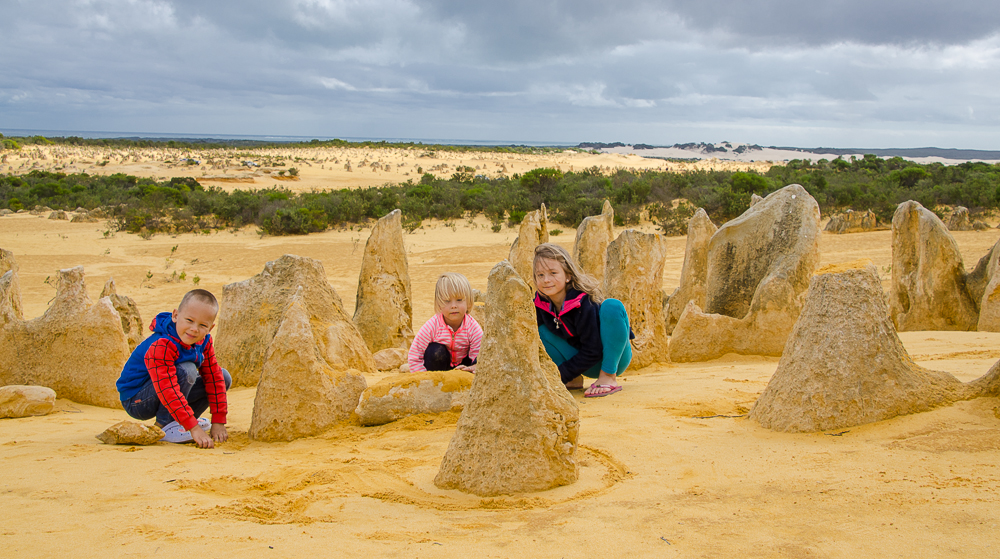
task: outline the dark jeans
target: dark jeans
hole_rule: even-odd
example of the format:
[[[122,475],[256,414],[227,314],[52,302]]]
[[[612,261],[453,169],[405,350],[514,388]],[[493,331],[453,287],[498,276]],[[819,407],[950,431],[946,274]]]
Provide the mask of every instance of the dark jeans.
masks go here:
[[[141,420],[147,420],[154,417],[159,425],[166,425],[175,420],[158,399],[151,377],[145,383],[136,395],[123,403],[124,410],[132,417]],[[192,410],[197,419],[209,408],[208,395],[195,362],[184,362],[177,364],[177,377],[179,388]],[[222,369],[227,391],[232,383],[231,376],[226,369]]]
[[[424,365],[427,371],[447,371],[453,369],[451,365],[451,353],[447,346],[436,342],[430,342],[426,348],[424,356]],[[467,357],[465,357],[460,364],[466,366],[471,366],[476,362]]]

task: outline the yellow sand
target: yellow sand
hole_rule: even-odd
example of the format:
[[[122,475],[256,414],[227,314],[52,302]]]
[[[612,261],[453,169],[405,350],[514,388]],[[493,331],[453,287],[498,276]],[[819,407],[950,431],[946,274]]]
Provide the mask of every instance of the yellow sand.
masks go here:
[[[435,151],[424,148],[402,149],[338,148],[280,148],[258,149],[234,148],[192,151],[172,148],[139,148],[129,149],[64,146],[26,146],[20,152],[6,151],[0,157],[0,173],[26,173],[34,169],[64,172],[106,175],[120,173],[163,179],[178,177],[196,177],[202,185],[219,187],[225,190],[280,187],[298,192],[325,189],[353,188],[419,181],[424,172],[448,179],[461,167],[471,168],[474,175],[484,175],[492,178],[526,172],[539,167],[557,168],[565,172],[576,171],[597,167],[607,174],[615,169],[704,170],[754,170],[765,172],[771,167],[771,161],[742,162],[711,159],[693,162],[676,162],[610,153],[594,154],[572,150],[540,155],[469,152]],[[298,176],[292,177],[287,173],[292,167],[298,170]],[[246,166],[243,162],[253,162],[260,166]],[[190,159],[200,162],[194,165],[188,164]]]
[[[341,426],[319,437],[272,445],[247,440],[255,389],[239,388],[229,393],[231,441],[213,450],[165,444],[146,447],[103,446],[94,436],[127,417],[123,410],[96,408],[58,399],[58,412],[44,417],[0,421],[1,557],[430,557],[976,557],[1000,557],[1000,424],[998,399],[982,398],[925,413],[829,433],[799,435],[770,432],[743,417],[776,369],[777,358],[729,356],[706,363],[655,365],[626,375],[622,392],[606,398],[579,400],[581,481],[549,492],[487,499],[437,489],[432,482],[457,420],[456,413],[413,417],[382,427]],[[288,252],[322,260],[330,281],[352,313],[363,245],[370,230],[331,231],[302,237],[260,238],[252,229],[203,235],[157,236],[147,241],[125,233],[104,239],[105,224],[76,224],[26,215],[0,217],[0,247],[13,250],[20,266],[26,316],[41,315],[55,291],[49,279],[60,268],[84,264],[93,299],[108,276],[115,276],[119,292],[135,298],[146,322],[158,311],[171,310],[197,274],[201,286],[220,294],[222,285],[258,274],[265,262]],[[430,224],[407,236],[416,328],[432,314],[433,280],[446,269],[464,272],[476,289],[485,289],[488,270],[507,254],[515,230],[493,233],[483,219],[450,227]],[[951,372],[966,382],[981,375],[1000,358],[1000,333],[918,332],[901,335],[908,350],[921,365]],[[822,265],[872,259],[885,280],[889,277],[890,231],[821,236]],[[1000,236],[995,230],[954,233],[969,269]],[[685,239],[672,237],[663,288],[672,291],[680,276]],[[570,247],[574,236],[569,230],[553,240]],[[173,271],[186,271],[185,282],[167,282]],[[387,375],[370,375],[370,385]]]

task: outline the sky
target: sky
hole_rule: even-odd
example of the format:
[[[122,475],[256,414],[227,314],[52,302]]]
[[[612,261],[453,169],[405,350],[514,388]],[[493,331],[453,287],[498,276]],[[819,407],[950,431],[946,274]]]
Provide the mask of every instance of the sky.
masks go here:
[[[797,0],[665,0],[661,1],[523,0],[489,1],[467,0],[0,0],[0,129],[107,131],[156,133],[434,139],[551,143],[616,142],[662,145],[692,142],[746,142],[765,146],[1000,149],[1000,9],[984,0],[828,0],[820,3]]]

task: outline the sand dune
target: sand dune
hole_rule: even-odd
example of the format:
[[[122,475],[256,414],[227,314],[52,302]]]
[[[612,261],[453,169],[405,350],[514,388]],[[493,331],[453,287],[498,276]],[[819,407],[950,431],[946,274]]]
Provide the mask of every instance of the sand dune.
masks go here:
[[[115,447],[101,444],[93,437],[127,414],[58,399],[58,412],[44,417],[0,421],[4,518],[0,525],[0,546],[4,557],[200,555],[256,557],[376,556],[385,557],[719,557],[1000,556],[996,514],[1000,496],[1000,399],[982,398],[924,413],[835,432],[798,435],[770,432],[743,417],[768,382],[778,359],[729,355],[706,363],[655,365],[627,374],[622,393],[596,400],[580,399],[581,478],[577,484],[541,493],[484,499],[436,488],[432,481],[453,431],[457,415],[418,416],[380,427],[339,426],[319,437],[278,444],[251,442],[247,437],[255,389],[234,389],[230,394],[230,442],[208,451],[187,446]],[[198,275],[199,285],[220,294],[222,285],[258,274],[264,263],[288,252],[318,259],[351,313],[367,229],[331,231],[300,237],[260,237],[252,229],[142,238],[121,233],[105,239],[104,224],[71,223],[22,214],[0,217],[0,244],[18,259],[26,317],[42,314],[56,289],[45,281],[61,268],[85,265],[90,296],[96,299],[106,278],[114,275],[119,292],[135,299],[145,320],[174,306]],[[515,229],[492,233],[484,219],[449,226],[428,224],[405,237],[413,290],[415,327],[432,315],[433,282],[441,271],[460,270],[481,290],[494,263],[506,257]],[[900,335],[908,351],[922,365],[951,372],[965,382],[981,376],[1000,356],[1000,334],[971,332],[911,332]],[[887,287],[891,232],[821,236],[821,266],[867,257],[875,262]],[[953,233],[969,269],[1000,235],[993,231]],[[669,238],[664,288],[672,291],[680,276],[685,238]],[[569,247],[574,237],[568,232],[552,239]],[[185,281],[170,281],[174,271],[186,273]]]
[[[557,168],[565,172],[580,171],[596,166],[607,172],[617,169],[699,170],[767,170],[772,163],[721,161],[716,159],[692,162],[675,162],[614,153],[588,153],[572,150],[540,155],[491,152],[457,152],[422,149],[324,148],[235,148],[192,151],[172,148],[111,148],[64,146],[27,146],[19,152],[5,152],[0,163],[0,173],[25,173],[34,169],[72,173],[82,172],[101,175],[120,173],[163,179],[192,176],[205,186],[215,186],[228,190],[280,186],[297,192],[314,190],[381,186],[388,183],[418,182],[424,172],[443,178],[451,177],[460,166],[472,168],[474,174],[491,177],[508,176],[542,167]],[[287,173],[292,167],[299,172],[294,178]]]

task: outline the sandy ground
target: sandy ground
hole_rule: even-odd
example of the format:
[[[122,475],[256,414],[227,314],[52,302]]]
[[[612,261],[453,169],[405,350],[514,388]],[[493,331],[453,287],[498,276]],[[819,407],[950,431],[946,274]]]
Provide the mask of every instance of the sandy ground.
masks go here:
[[[539,167],[555,168],[567,172],[599,167],[605,172],[621,169],[639,170],[650,169],[679,171],[696,170],[757,170],[765,173],[771,166],[771,162],[725,161],[714,159],[701,161],[675,162],[641,157],[635,154],[597,153],[569,150],[542,155],[508,154],[497,152],[457,152],[420,149],[322,148],[226,149],[192,151],[167,148],[122,149],[64,146],[27,146],[18,152],[6,151],[0,156],[0,173],[23,174],[35,169],[71,173],[106,175],[121,173],[163,179],[175,177],[196,177],[204,186],[216,186],[227,190],[280,187],[295,191],[365,187],[419,181],[424,172],[443,178],[451,177],[461,167],[471,168],[474,175],[484,175],[492,178],[526,172]],[[293,167],[299,174],[293,178],[287,173]]]
[[[282,444],[251,442],[247,437],[255,390],[243,387],[230,392],[230,441],[210,451],[162,443],[149,447],[104,446],[93,437],[127,414],[59,399],[57,413],[42,417],[0,421],[0,504],[0,557],[102,557],[196,556],[247,557],[584,557],[1000,557],[1000,399],[982,398],[924,413],[833,432],[794,435],[771,432],[742,417],[777,367],[777,358],[731,356],[694,364],[658,364],[626,374],[623,392],[604,399],[578,400],[581,415],[580,482],[551,491],[489,499],[438,489],[431,483],[454,429],[456,415],[420,416],[372,429],[345,424],[319,437]],[[352,313],[363,246],[371,229],[331,231],[300,237],[259,237],[253,230],[141,238],[121,233],[105,239],[103,224],[76,224],[28,215],[0,216],[0,246],[13,251],[18,261],[26,317],[40,316],[55,293],[49,279],[60,268],[85,265],[90,294],[95,300],[108,276],[115,276],[119,292],[135,298],[145,320],[173,307],[197,275],[201,286],[221,294],[222,285],[258,274],[266,262],[288,252],[322,260],[329,279]],[[442,270],[463,271],[477,288],[485,289],[489,268],[507,254],[515,230],[492,233],[484,220],[428,225],[406,237],[414,296],[415,327],[431,316],[433,281]],[[979,376],[1000,358],[1000,333],[917,332],[900,335],[907,349],[921,365],[950,372],[966,382]],[[822,265],[870,257],[888,279],[890,231],[821,237]],[[997,230],[954,233],[969,269],[1000,236]],[[685,239],[669,238],[671,252],[662,286],[670,291],[678,284]],[[552,239],[570,247],[572,231]],[[187,275],[185,281],[171,281],[174,271]]]

